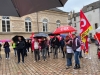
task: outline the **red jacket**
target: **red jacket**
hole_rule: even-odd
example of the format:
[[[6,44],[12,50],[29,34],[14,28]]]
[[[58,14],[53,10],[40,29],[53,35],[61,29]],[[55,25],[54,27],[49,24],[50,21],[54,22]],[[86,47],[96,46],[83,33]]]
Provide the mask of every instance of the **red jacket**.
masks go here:
[[[32,41],[31,46],[33,52],[34,50],[34,41]],[[38,45],[39,47],[39,51],[41,49],[40,45]],[[38,41],[38,43],[39,43],[39,42]]]

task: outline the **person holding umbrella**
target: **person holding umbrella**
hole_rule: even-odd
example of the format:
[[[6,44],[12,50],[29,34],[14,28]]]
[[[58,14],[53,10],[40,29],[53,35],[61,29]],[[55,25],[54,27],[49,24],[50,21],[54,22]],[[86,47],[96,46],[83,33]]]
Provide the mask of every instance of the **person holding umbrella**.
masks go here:
[[[57,35],[55,35],[52,40],[51,43],[53,45],[54,49],[54,60],[56,56],[57,59],[58,57],[58,53],[59,43],[59,39],[55,36]]]
[[[44,37],[43,37],[40,44],[41,47],[43,60],[45,61],[47,56],[47,48],[46,50],[47,46],[47,43]]]
[[[17,44],[16,42],[17,49],[18,59],[18,63],[20,63],[20,53],[22,56],[22,61],[24,64],[24,51],[25,43],[19,35],[18,40]]]
[[[39,47],[39,42],[37,38],[34,38],[33,46],[32,47],[33,52],[34,50],[35,61],[33,62],[36,62],[41,59],[40,58]]]
[[[66,69],[67,69],[71,68],[69,67],[72,66],[72,57],[73,53],[72,46],[72,41],[69,36],[66,36],[65,42],[66,48],[66,54],[67,62]]]

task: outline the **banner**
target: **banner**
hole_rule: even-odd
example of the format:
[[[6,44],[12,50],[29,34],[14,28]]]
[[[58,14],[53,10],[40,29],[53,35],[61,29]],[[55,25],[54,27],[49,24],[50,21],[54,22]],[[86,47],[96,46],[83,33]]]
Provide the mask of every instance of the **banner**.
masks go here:
[[[80,34],[82,42],[85,42],[86,40],[85,36],[88,35],[89,31],[92,30],[92,27],[87,19],[81,9],[80,14]]]

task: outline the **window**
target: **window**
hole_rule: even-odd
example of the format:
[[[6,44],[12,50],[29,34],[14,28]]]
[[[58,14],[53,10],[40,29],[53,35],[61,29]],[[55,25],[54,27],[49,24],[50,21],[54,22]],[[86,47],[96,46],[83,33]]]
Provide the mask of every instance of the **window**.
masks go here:
[[[32,29],[31,24],[31,19],[30,18],[26,18],[25,20],[25,24],[26,32],[31,32],[32,31],[31,27]]]
[[[43,21],[43,32],[47,32],[48,30],[48,26],[47,28],[48,22],[47,18],[46,20],[45,18]]]
[[[10,32],[10,18],[7,16],[3,16],[2,19],[2,32]]]
[[[74,26],[75,28],[76,26],[76,22]]]
[[[58,20],[56,21],[57,27],[58,28],[59,27],[61,23],[60,24],[60,20]]]
[[[92,33],[89,33],[89,37],[92,37]]]
[[[95,29],[99,28],[98,27],[98,24],[96,22],[95,24]]]
[[[76,21],[76,17],[74,17],[74,21]]]

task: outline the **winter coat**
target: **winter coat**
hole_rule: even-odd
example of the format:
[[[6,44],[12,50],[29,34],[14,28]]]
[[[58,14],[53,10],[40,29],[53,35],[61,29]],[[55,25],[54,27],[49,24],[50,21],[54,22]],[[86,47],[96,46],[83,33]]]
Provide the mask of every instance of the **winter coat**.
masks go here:
[[[7,46],[8,45],[4,45],[4,47],[5,53],[11,52],[10,51],[9,45]]]
[[[51,43],[54,47],[57,46],[59,47],[60,43],[59,44],[59,40],[56,36],[56,38],[54,37],[51,41]]]
[[[25,47],[25,42],[23,41],[18,41],[16,45],[17,46],[17,50],[24,49]]]

